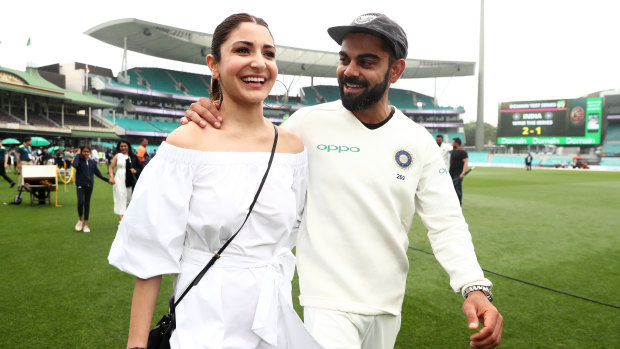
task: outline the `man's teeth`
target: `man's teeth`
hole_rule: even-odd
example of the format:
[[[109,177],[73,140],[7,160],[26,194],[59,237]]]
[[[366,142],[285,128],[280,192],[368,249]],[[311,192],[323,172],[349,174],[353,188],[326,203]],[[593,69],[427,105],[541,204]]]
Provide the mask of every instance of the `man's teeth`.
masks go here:
[[[246,77],[242,79],[242,81],[247,82],[253,82],[264,83],[265,79],[264,78],[254,77]]]
[[[362,86],[363,85],[352,84],[348,84],[346,85],[350,88],[361,88]]]

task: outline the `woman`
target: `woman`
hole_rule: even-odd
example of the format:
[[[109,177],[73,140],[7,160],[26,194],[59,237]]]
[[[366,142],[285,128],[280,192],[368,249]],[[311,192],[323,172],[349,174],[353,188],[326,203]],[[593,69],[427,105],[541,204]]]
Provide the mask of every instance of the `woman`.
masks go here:
[[[76,173],[75,178],[76,189],[78,204],[78,213],[79,219],[75,226],[75,231],[81,231],[82,229],[86,233],[90,232],[90,228],[88,227],[88,223],[90,208],[90,201],[94,185],[94,175],[111,184],[114,184],[114,180],[104,177],[99,170],[96,161],[90,159],[90,147],[86,146],[80,148],[80,153],[74,159],[72,165],[75,169]]]
[[[117,143],[116,152],[108,169],[109,176],[114,179],[113,193],[114,205],[114,213],[119,216],[119,222],[121,221],[131,199],[133,187],[135,186],[138,173],[138,169],[139,163],[134,153],[132,152],[130,144],[126,140],[122,140]],[[113,173],[116,167],[116,174]]]
[[[128,348],[145,347],[161,282],[161,274],[178,274],[175,280],[175,300],[214,254],[241,225],[265,171],[274,139],[274,126],[264,117],[262,105],[277,77],[274,42],[267,25],[263,20],[247,14],[237,14],[227,18],[214,31],[211,53],[206,60],[212,72],[211,98],[219,101],[227,123],[219,130],[209,127],[202,129],[194,124],[184,125],[176,129],[160,147],[156,157],[145,167],[126,214],[120,225],[109,255],[110,263],[122,270],[137,276],[132,303]],[[238,235],[197,285],[191,289],[176,308],[176,327],[170,340],[171,348],[320,348],[306,330],[292,307],[291,288],[295,257],[291,252],[304,205],[307,176],[307,154],[300,140],[290,132],[280,130],[276,152],[269,174],[252,213]]]

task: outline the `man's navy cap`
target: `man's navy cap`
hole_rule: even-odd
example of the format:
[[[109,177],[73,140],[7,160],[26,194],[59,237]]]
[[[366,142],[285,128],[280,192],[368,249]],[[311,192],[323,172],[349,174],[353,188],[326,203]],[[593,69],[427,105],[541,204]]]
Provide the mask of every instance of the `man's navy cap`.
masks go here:
[[[337,43],[341,45],[343,40],[347,34],[354,33],[365,33],[377,36],[385,40],[393,49],[396,59],[406,58],[408,50],[408,43],[406,35],[403,29],[394,21],[383,14],[375,13],[368,13],[359,16],[349,25],[332,27],[328,29],[328,33]]]

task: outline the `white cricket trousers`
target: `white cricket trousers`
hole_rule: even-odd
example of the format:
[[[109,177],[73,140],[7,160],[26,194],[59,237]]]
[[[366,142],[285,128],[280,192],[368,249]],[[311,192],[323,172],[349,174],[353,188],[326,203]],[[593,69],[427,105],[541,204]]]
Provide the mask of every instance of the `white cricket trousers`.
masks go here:
[[[401,322],[401,315],[395,316],[390,314],[372,315],[365,315],[305,306],[304,309],[304,324],[314,338],[326,349],[390,349],[394,348],[396,338],[400,328]]]

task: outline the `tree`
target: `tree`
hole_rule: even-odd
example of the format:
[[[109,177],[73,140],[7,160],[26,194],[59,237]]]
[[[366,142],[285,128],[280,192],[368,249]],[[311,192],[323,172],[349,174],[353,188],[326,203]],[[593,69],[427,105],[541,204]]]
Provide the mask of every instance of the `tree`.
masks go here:
[[[484,122],[484,140],[483,144],[491,144],[495,145],[497,142],[497,128],[490,124]],[[466,144],[472,146],[475,144],[476,136],[475,137],[476,122],[470,122],[465,124],[464,128]]]

